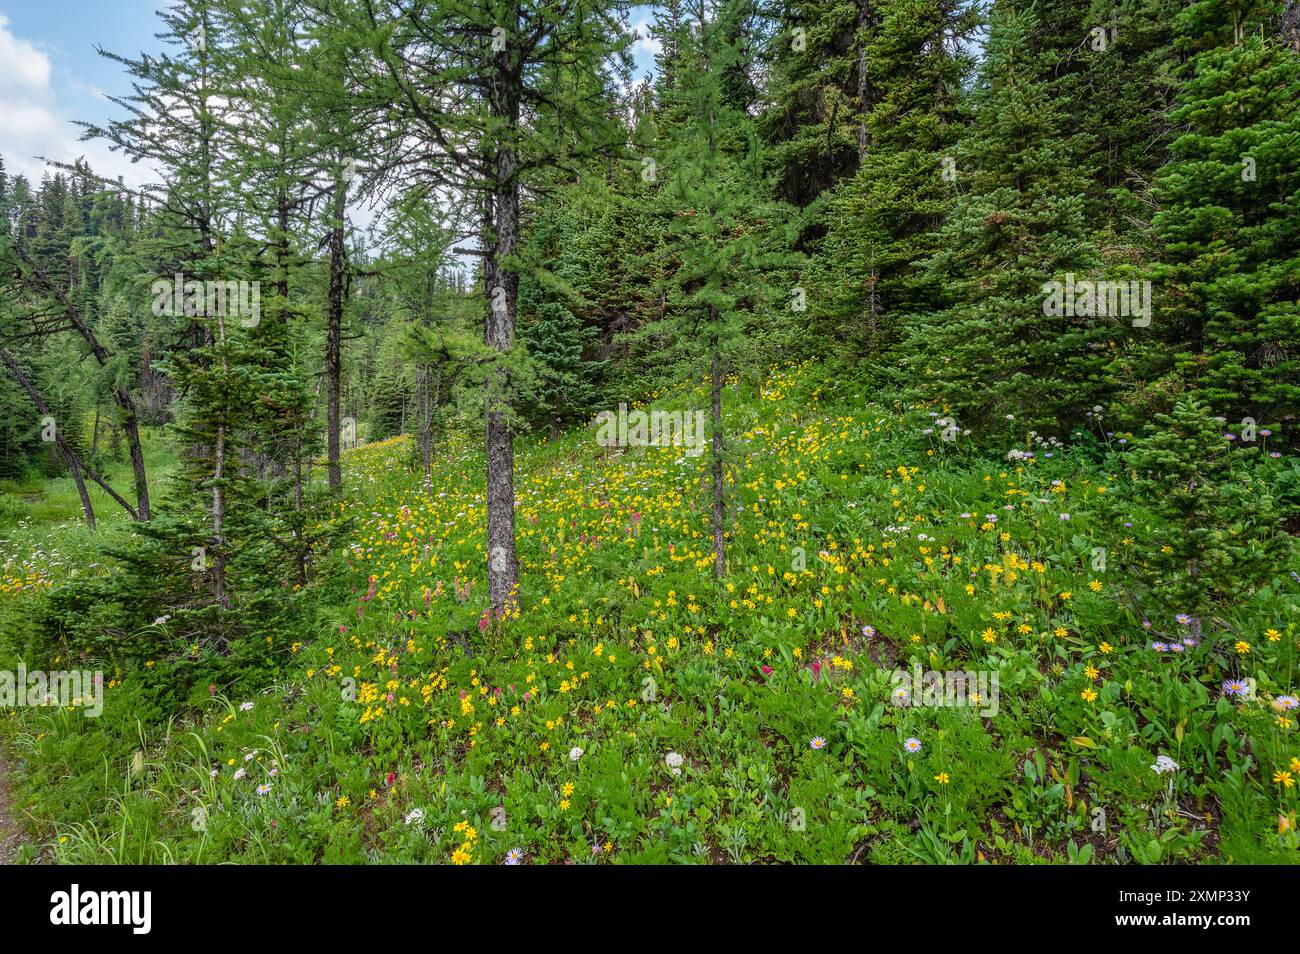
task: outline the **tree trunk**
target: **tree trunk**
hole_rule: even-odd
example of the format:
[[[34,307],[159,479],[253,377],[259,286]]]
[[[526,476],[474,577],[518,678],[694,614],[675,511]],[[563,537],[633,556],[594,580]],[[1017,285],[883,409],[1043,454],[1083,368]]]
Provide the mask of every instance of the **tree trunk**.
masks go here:
[[[857,35],[857,94],[859,106],[858,155],[860,165],[865,162],[869,147],[869,139],[867,118],[872,106],[867,53],[868,30],[871,24],[871,0],[858,0]]]
[[[224,549],[224,521],[226,512],[224,490],[224,482],[226,443],[226,431],[224,422],[218,425],[214,455],[212,500],[213,552],[211,556],[213,593],[216,603],[223,609],[229,609],[229,595],[226,587]],[[219,359],[224,373],[227,369],[225,350],[224,318],[217,315]]]
[[[85,518],[87,524],[92,530],[96,528],[96,523],[92,505],[76,456],[65,452],[64,456],[79,495]],[[61,450],[64,445],[60,444]]]
[[[488,526],[488,584],[491,607],[500,612],[514,595],[519,580],[515,540],[513,436],[509,420],[511,383],[506,368],[499,363],[490,376],[486,388],[487,518]],[[484,329],[485,343],[500,354],[509,350],[514,342],[518,273],[502,267],[502,262],[514,254],[518,242],[519,198],[516,149],[508,139],[495,145],[494,181],[485,228],[485,278],[488,306]],[[521,78],[508,50],[498,51],[490,98],[491,112],[505,131],[505,138],[513,135],[519,124]]]
[[[718,347],[718,340],[715,333],[711,341],[711,407],[712,441],[711,469],[712,481],[712,526],[715,578],[724,578],[726,571],[724,533],[725,505],[723,471],[723,460],[724,450],[722,412],[722,377]],[[716,325],[716,313],[713,318]]]
[[[346,183],[340,171],[336,174],[331,229],[329,235],[330,264],[325,365],[327,385],[327,439],[328,485],[331,489],[341,488],[340,442],[341,330],[345,289],[345,271],[344,218],[346,210]]]

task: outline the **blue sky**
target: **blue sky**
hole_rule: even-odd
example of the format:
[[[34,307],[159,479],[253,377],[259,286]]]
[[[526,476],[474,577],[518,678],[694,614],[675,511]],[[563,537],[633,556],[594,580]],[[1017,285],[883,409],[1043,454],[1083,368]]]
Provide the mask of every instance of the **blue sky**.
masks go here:
[[[70,162],[83,155],[99,174],[139,185],[149,174],[98,142],[78,142],[80,130],[69,122],[74,119],[103,123],[118,111],[105,97],[106,92],[121,96],[130,92],[129,80],[119,65],[95,53],[95,46],[133,57],[143,51],[160,52],[163,44],[154,37],[160,26],[156,13],[164,0],[0,0],[0,152],[10,173],[21,173],[38,181],[43,167],[37,155]],[[653,67],[653,46],[641,41],[635,48],[639,76]],[[634,27],[650,19],[652,6],[636,7],[632,19]]]

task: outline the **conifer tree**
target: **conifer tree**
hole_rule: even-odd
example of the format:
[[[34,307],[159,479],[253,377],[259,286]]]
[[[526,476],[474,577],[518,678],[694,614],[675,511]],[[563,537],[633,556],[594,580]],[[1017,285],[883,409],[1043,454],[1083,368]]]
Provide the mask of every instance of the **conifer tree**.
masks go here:
[[[1280,12],[1280,3],[1233,3],[1204,1],[1190,5],[1177,22],[1182,44],[1196,51],[1189,63],[1173,118],[1182,132],[1173,144],[1173,159],[1160,173],[1157,192],[1161,206],[1152,224],[1165,262],[1163,300],[1156,329],[1161,348],[1152,354],[1152,378],[1170,370],[1170,355],[1197,396],[1224,415],[1273,421],[1295,417],[1300,403],[1300,152],[1300,57],[1265,26]]]
[[[994,6],[985,60],[975,97],[973,123],[953,154],[960,195],[938,240],[940,249],[929,262],[933,275],[951,296],[951,307],[919,317],[909,331],[904,369],[913,397],[941,403],[955,413],[960,427],[978,429],[984,438],[1000,432],[1066,431],[1104,391],[1101,366],[1104,337],[1100,319],[1066,308],[1051,308],[1044,286],[1072,274],[1088,275],[1098,262],[1084,223],[1082,197],[1087,184],[1073,162],[1066,118],[1054,102],[1030,43],[1035,21],[1031,13],[1003,2]]]

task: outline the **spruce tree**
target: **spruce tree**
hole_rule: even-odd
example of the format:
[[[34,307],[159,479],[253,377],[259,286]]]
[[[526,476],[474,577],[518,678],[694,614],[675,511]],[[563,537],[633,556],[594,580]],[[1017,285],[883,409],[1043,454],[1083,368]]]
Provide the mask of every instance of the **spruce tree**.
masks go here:
[[[957,185],[962,191],[938,240],[940,249],[928,263],[933,275],[951,297],[951,307],[919,316],[909,331],[904,370],[912,397],[939,403],[956,413],[959,427],[977,429],[984,438],[1036,430],[1063,435],[1105,391],[1101,365],[1106,333],[1101,319],[1050,307],[1045,289],[1046,283],[1090,276],[1098,257],[1089,242],[1083,214],[1084,179],[1073,162],[1066,118],[1051,98],[1049,85],[1030,43],[1035,21],[1032,13],[1002,2],[993,8],[986,58],[975,95],[973,123],[954,152]]]
[[[1196,51],[1189,63],[1173,118],[1182,132],[1173,144],[1173,158],[1158,177],[1159,212],[1152,221],[1164,261],[1164,302],[1156,329],[1162,349],[1152,355],[1152,377],[1171,371],[1171,362],[1199,398],[1230,419],[1293,420],[1300,405],[1300,116],[1300,58],[1269,28],[1281,5],[1274,3],[1232,4],[1208,1],[1192,4],[1177,21],[1181,42]]]

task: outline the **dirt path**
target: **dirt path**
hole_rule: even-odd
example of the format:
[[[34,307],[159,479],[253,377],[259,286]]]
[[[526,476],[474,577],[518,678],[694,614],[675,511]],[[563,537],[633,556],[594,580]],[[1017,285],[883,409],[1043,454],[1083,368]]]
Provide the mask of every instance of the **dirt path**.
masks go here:
[[[25,840],[20,827],[14,817],[8,783],[8,765],[0,754],[0,864],[8,865],[13,864],[19,849]]]

